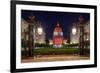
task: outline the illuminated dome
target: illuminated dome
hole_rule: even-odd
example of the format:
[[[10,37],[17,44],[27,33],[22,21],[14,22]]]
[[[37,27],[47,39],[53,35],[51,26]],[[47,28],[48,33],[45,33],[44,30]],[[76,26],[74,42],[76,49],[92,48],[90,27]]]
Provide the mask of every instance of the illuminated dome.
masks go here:
[[[58,48],[56,47],[62,47],[63,45],[62,46],[63,42],[63,34],[62,29],[59,24],[58,22],[54,30],[53,37],[53,43],[54,47]]]
[[[59,24],[58,22],[54,30],[54,36],[63,36],[63,33],[61,27],[60,28]]]

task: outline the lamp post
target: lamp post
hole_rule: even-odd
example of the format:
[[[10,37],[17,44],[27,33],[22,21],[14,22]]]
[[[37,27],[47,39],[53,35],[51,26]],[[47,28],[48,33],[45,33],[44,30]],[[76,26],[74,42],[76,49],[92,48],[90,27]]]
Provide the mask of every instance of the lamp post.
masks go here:
[[[82,56],[85,54],[84,51],[84,45],[85,47],[84,42],[84,20],[83,16],[80,16],[79,19],[79,21],[77,25],[75,26],[77,27],[72,28],[72,33],[74,36],[77,32],[77,29],[75,28],[79,28],[79,34],[80,32],[79,39],[79,55]]]
[[[28,56],[30,57],[34,57],[34,44],[33,46],[34,42],[34,30],[33,30],[35,22],[35,16],[29,16],[28,19],[28,24],[29,22],[28,29]]]
[[[81,15],[79,18],[79,22],[80,34],[79,40],[80,44],[79,43],[80,52],[80,56],[85,54],[84,51],[84,45],[85,47],[84,42],[84,19]]]
[[[39,43],[41,44],[43,40],[43,35],[42,37],[43,33],[43,29],[40,25],[37,29],[37,31],[39,39]]]

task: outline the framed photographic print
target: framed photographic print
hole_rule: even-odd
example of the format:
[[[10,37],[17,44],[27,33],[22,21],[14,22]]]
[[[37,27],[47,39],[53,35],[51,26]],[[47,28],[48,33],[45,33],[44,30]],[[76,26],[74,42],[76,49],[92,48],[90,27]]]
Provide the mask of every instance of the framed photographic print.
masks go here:
[[[21,1],[11,1],[11,72],[17,72],[36,71],[49,70],[68,69],[83,68],[96,67],[97,65],[97,7],[92,5],[84,5],[70,4],[50,3],[41,2]]]

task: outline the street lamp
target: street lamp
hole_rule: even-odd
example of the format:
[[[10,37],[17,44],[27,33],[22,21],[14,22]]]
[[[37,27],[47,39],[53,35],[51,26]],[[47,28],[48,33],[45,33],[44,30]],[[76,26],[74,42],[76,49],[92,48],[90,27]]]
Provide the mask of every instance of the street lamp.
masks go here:
[[[39,35],[42,35],[43,31],[42,27],[38,27],[37,31]]]
[[[83,16],[80,16],[79,18],[79,22],[78,26],[80,31],[79,44],[80,52],[80,56],[84,55],[85,54],[84,51],[85,44],[84,43],[84,22],[85,24]]]
[[[79,33],[80,33],[79,38],[79,47],[80,51],[79,52],[80,56],[83,55],[84,55],[84,45],[85,47],[84,42],[84,22],[85,24],[83,16],[80,16],[79,19],[79,23],[78,21],[77,26],[76,24],[74,28],[72,28],[72,34],[74,35],[78,32],[76,31],[79,29]],[[77,30],[76,27],[77,28],[78,28]]]
[[[34,29],[33,29],[35,26],[35,21],[36,23],[35,19],[35,16],[31,16],[33,15],[29,16],[27,22],[29,23],[28,26],[28,56],[30,57],[34,57],[34,33],[33,35]]]
[[[72,33],[74,36],[77,32],[77,29],[75,28],[76,27],[72,28]]]

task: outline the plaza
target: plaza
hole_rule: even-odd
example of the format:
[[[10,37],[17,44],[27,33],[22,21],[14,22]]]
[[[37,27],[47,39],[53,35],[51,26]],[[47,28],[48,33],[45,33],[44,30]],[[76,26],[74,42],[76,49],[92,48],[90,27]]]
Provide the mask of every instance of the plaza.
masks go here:
[[[29,62],[27,63],[32,62],[30,63],[35,62],[48,62],[61,61],[71,61],[84,60],[89,60],[90,58],[85,56],[73,55],[47,55],[43,56],[39,56],[35,57],[23,58],[21,62],[24,63],[25,63]]]

